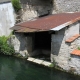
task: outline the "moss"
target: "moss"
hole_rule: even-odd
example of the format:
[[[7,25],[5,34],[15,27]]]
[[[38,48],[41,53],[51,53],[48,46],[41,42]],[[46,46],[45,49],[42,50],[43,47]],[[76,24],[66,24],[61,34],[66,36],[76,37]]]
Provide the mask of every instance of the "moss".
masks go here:
[[[18,58],[27,59],[29,57],[27,55],[23,57],[20,53],[13,55]]]
[[[20,54],[15,55],[18,57],[22,57],[22,55]]]
[[[50,67],[54,67],[54,64],[52,63],[48,66]]]
[[[71,57],[67,60],[71,61]]]

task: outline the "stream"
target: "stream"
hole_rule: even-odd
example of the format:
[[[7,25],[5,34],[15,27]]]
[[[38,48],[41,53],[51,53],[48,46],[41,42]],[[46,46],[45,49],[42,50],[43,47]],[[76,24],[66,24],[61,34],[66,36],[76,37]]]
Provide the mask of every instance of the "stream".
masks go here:
[[[14,57],[8,56],[4,56],[0,55],[0,80],[80,80],[80,76],[78,76],[67,73],[54,69],[52,69],[39,65],[29,62],[26,60],[21,59]]]

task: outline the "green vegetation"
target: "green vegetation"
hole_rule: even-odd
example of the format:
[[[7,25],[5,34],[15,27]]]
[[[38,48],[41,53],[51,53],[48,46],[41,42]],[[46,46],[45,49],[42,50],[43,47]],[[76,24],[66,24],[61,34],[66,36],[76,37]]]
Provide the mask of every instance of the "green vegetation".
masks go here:
[[[80,50],[80,47],[78,47],[78,50]]]
[[[50,67],[54,67],[54,64],[53,63],[48,66]]]
[[[70,56],[68,60],[71,61],[71,57]]]
[[[13,55],[15,52],[13,47],[7,43],[8,37],[3,36],[1,37],[0,38],[0,54],[11,55]]]
[[[17,12],[21,9],[20,0],[12,0],[12,4],[16,12]]]
[[[17,54],[13,55],[17,57],[19,58],[26,59],[29,57],[27,55],[23,56],[19,53]]]
[[[23,56],[19,53],[19,54],[14,55],[17,57],[21,57]]]

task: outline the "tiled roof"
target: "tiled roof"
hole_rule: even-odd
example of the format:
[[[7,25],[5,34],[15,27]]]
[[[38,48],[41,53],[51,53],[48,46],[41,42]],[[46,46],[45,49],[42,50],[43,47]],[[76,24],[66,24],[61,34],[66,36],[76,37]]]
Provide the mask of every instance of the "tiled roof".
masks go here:
[[[16,26],[11,29],[18,31],[19,30],[20,30],[22,31],[20,32],[25,32],[23,31],[27,28],[31,29],[35,29],[35,31],[44,30],[54,30],[55,31],[56,30],[57,31],[75,22],[79,20],[80,20],[80,12],[76,13],[63,13],[51,15],[44,17],[40,18],[36,20],[25,22],[20,23],[15,25]],[[18,25],[18,29],[17,27]],[[21,30],[21,29],[22,29],[23,30]]]

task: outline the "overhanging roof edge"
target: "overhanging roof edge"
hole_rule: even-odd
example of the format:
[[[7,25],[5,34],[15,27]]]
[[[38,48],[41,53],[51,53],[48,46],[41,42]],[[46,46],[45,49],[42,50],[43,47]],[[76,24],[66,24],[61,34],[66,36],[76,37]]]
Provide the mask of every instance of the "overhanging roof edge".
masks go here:
[[[63,24],[51,29],[49,30],[58,31],[69,25],[70,22],[67,22]]]
[[[76,22],[76,21],[80,20],[80,16],[79,18],[77,18],[68,22],[67,22],[56,27],[49,30],[58,31],[64,28],[69,25],[71,25],[71,24]]]

